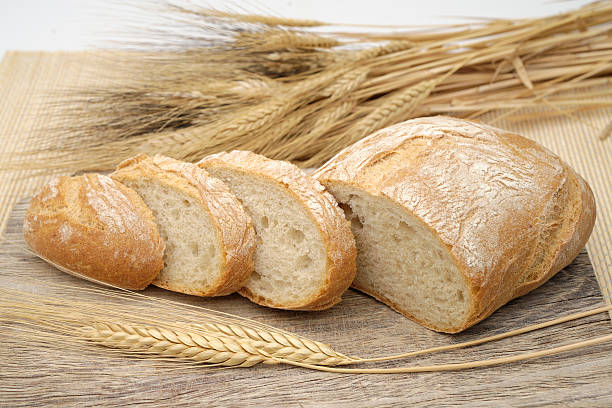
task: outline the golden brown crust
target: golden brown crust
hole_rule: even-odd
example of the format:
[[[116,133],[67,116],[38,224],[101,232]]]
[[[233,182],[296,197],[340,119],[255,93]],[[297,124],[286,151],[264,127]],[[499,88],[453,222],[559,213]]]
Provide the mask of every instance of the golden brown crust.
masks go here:
[[[330,308],[342,301],[341,295],[333,299],[329,302],[325,303],[314,302],[310,301],[302,306],[288,305],[272,301],[269,299],[254,293],[246,287],[243,287],[237,292],[256,304],[263,306],[280,309],[302,311],[318,311]],[[348,283],[347,289],[352,284]]]
[[[157,275],[163,266],[164,244],[159,234],[151,212],[134,191],[106,176],[95,174],[73,177],[61,177],[48,184],[32,199],[24,221],[24,238],[33,251],[65,270],[69,270],[89,278],[127,289],[144,289]]]
[[[478,123],[447,117],[430,117],[411,120],[382,130],[343,150],[316,172],[315,177],[325,185],[340,183],[386,198],[417,217],[436,234],[462,273],[471,291],[469,312],[465,321],[458,326],[431,327],[439,331],[458,332],[480,321],[507,302],[542,284],[573,259],[584,245],[592,229],[595,215],[595,206],[589,186],[554,154],[529,139]],[[388,303],[383,294],[370,293],[367,288],[359,288]]]
[[[305,301],[295,305],[283,305],[254,294],[246,288],[242,288],[239,293],[256,303],[270,307],[297,310],[320,310],[331,307],[341,301],[341,295],[350,285],[355,275],[356,248],[350,227],[334,198],[327,192],[321,184],[290,163],[284,161],[272,160],[260,155],[246,151],[233,151],[228,153],[223,152],[205,157],[197,164],[204,168],[211,166],[223,166],[238,171],[261,177],[282,187],[287,193],[296,197],[297,201],[301,203],[321,233],[327,253],[326,267],[327,271],[327,277],[325,283],[317,293]]]
[[[155,285],[168,289],[201,296],[219,296],[233,293],[243,286],[253,270],[253,255],[255,247],[255,235],[251,220],[237,199],[223,182],[211,176],[204,170],[193,164],[158,155],[151,157],[144,155],[138,155],[119,164],[116,171],[111,175],[114,179],[134,181],[144,179],[155,180],[161,184],[178,191],[196,200],[210,217],[212,224],[215,228],[221,252],[221,272],[217,281],[206,291],[192,288],[176,287],[173,283],[159,280],[152,281]]]

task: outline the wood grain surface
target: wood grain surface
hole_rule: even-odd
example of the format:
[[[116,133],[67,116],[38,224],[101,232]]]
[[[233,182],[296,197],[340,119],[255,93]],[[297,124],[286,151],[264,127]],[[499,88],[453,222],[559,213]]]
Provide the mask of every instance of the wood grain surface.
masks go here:
[[[608,343],[556,356],[490,368],[438,373],[375,375],[353,375],[324,373],[286,366],[258,366],[251,368],[226,369],[188,368],[177,362],[172,368],[160,367],[152,360],[135,360],[115,355],[96,358],[71,349],[69,344],[43,349],[12,341],[6,330],[0,333],[0,406],[104,406],[140,404],[144,406],[205,406],[278,407],[460,406],[612,406],[612,344]],[[408,320],[372,298],[352,290],[347,292],[342,303],[329,310],[321,312],[297,312],[273,310],[258,306],[237,295],[208,299],[178,294],[151,287],[143,293],[150,296],[163,297],[243,316],[331,344],[336,351],[361,357],[380,356],[463,341],[501,332],[602,305],[602,297],[586,252],[582,252],[574,262],[537,290],[512,302],[481,323],[459,335],[445,335],[430,331]],[[608,313],[595,316],[493,343],[443,354],[376,365],[381,367],[456,362],[496,357],[560,345],[607,334],[612,331]],[[91,284],[58,271],[25,251],[20,228],[28,201],[22,201],[12,210],[0,248],[0,286],[39,291],[45,290],[33,278],[86,286]],[[1,369],[9,365],[22,367],[20,374],[9,376]]]

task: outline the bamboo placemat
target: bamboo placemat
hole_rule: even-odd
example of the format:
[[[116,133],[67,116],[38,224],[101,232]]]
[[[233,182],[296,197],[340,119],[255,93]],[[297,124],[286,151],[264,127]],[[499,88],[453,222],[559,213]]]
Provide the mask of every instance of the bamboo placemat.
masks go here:
[[[57,124],[58,119],[57,110],[45,103],[51,96],[52,92],[72,87],[105,81],[104,69],[94,54],[83,52],[15,52],[6,53],[0,65],[0,152],[12,152],[32,147],[31,136],[40,129],[42,124],[48,125]],[[612,136],[604,141],[598,139],[599,134],[612,120],[612,107],[593,111],[575,113],[574,118],[560,117],[544,117],[538,120],[515,122],[504,120],[494,124],[534,139],[559,155],[583,175],[593,188],[597,205],[597,219],[594,230],[587,247],[603,296],[607,303],[612,303],[612,177]],[[33,194],[35,190],[49,180],[50,176],[27,176],[24,172],[0,171],[0,234],[4,231],[9,213],[19,199]],[[485,122],[492,120],[495,116],[484,117]],[[612,99],[612,84],[609,84],[610,94]]]

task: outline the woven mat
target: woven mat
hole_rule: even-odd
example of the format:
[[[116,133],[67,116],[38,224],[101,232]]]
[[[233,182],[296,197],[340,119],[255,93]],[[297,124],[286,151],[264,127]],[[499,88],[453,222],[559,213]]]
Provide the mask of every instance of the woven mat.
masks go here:
[[[612,120],[612,107],[593,111],[577,113],[574,119],[563,117],[545,117],[536,121],[520,122],[503,121],[495,122],[496,126],[508,129],[536,140],[559,155],[583,175],[590,184],[595,194],[597,206],[597,219],[593,233],[587,245],[587,249],[606,303],[612,303],[612,136],[604,141],[598,140],[598,135]],[[96,69],[102,70],[93,54],[82,52],[7,52],[0,64],[0,152],[18,151],[32,147],[30,136],[43,125],[54,124],[57,120],[57,112],[45,103],[49,99],[52,92],[70,87],[102,82],[105,75],[96,75]],[[49,176],[24,177],[25,173],[0,171],[0,235],[4,230],[10,210],[19,199],[33,194],[36,189],[49,180]],[[610,94],[612,99],[612,85],[610,85]]]

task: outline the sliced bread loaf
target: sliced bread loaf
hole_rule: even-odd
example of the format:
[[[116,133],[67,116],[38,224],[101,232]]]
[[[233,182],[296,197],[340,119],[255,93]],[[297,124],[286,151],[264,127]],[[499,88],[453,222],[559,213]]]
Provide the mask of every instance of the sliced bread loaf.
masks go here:
[[[257,247],[255,253],[255,271],[240,293],[258,304],[277,308],[299,310],[318,310],[328,308],[339,302],[342,294],[350,285],[354,277],[356,250],[353,236],[341,210],[331,195],[317,182],[295,166],[287,162],[272,160],[250,152],[235,151],[207,156],[198,165],[225,182],[241,201],[253,220],[257,236]]]
[[[163,265],[164,244],[159,234],[152,214],[143,201],[134,191],[104,175],[87,174],[82,176],[57,178],[42,188],[32,199],[24,220],[24,237],[27,244],[42,258],[62,270],[86,279],[97,281],[128,289],[145,289],[158,274]]]
[[[210,176],[207,172],[195,165],[160,156],[149,157],[140,155],[121,163],[111,177],[135,190],[154,214],[160,233],[166,244],[163,269],[153,282],[156,286],[183,293],[204,296],[216,296],[230,294],[242,287],[252,272],[255,237],[251,221],[240,203],[223,182]]]
[[[379,131],[340,152],[313,175],[341,202],[351,223],[358,249],[358,271],[353,286],[379,299],[406,316],[430,328],[445,332],[459,332],[487,317],[505,303],[539,286],[572,261],[585,244],[593,227],[595,212],[594,198],[588,184],[556,155],[530,140],[505,131],[469,121],[445,117],[432,117],[411,120]]]

